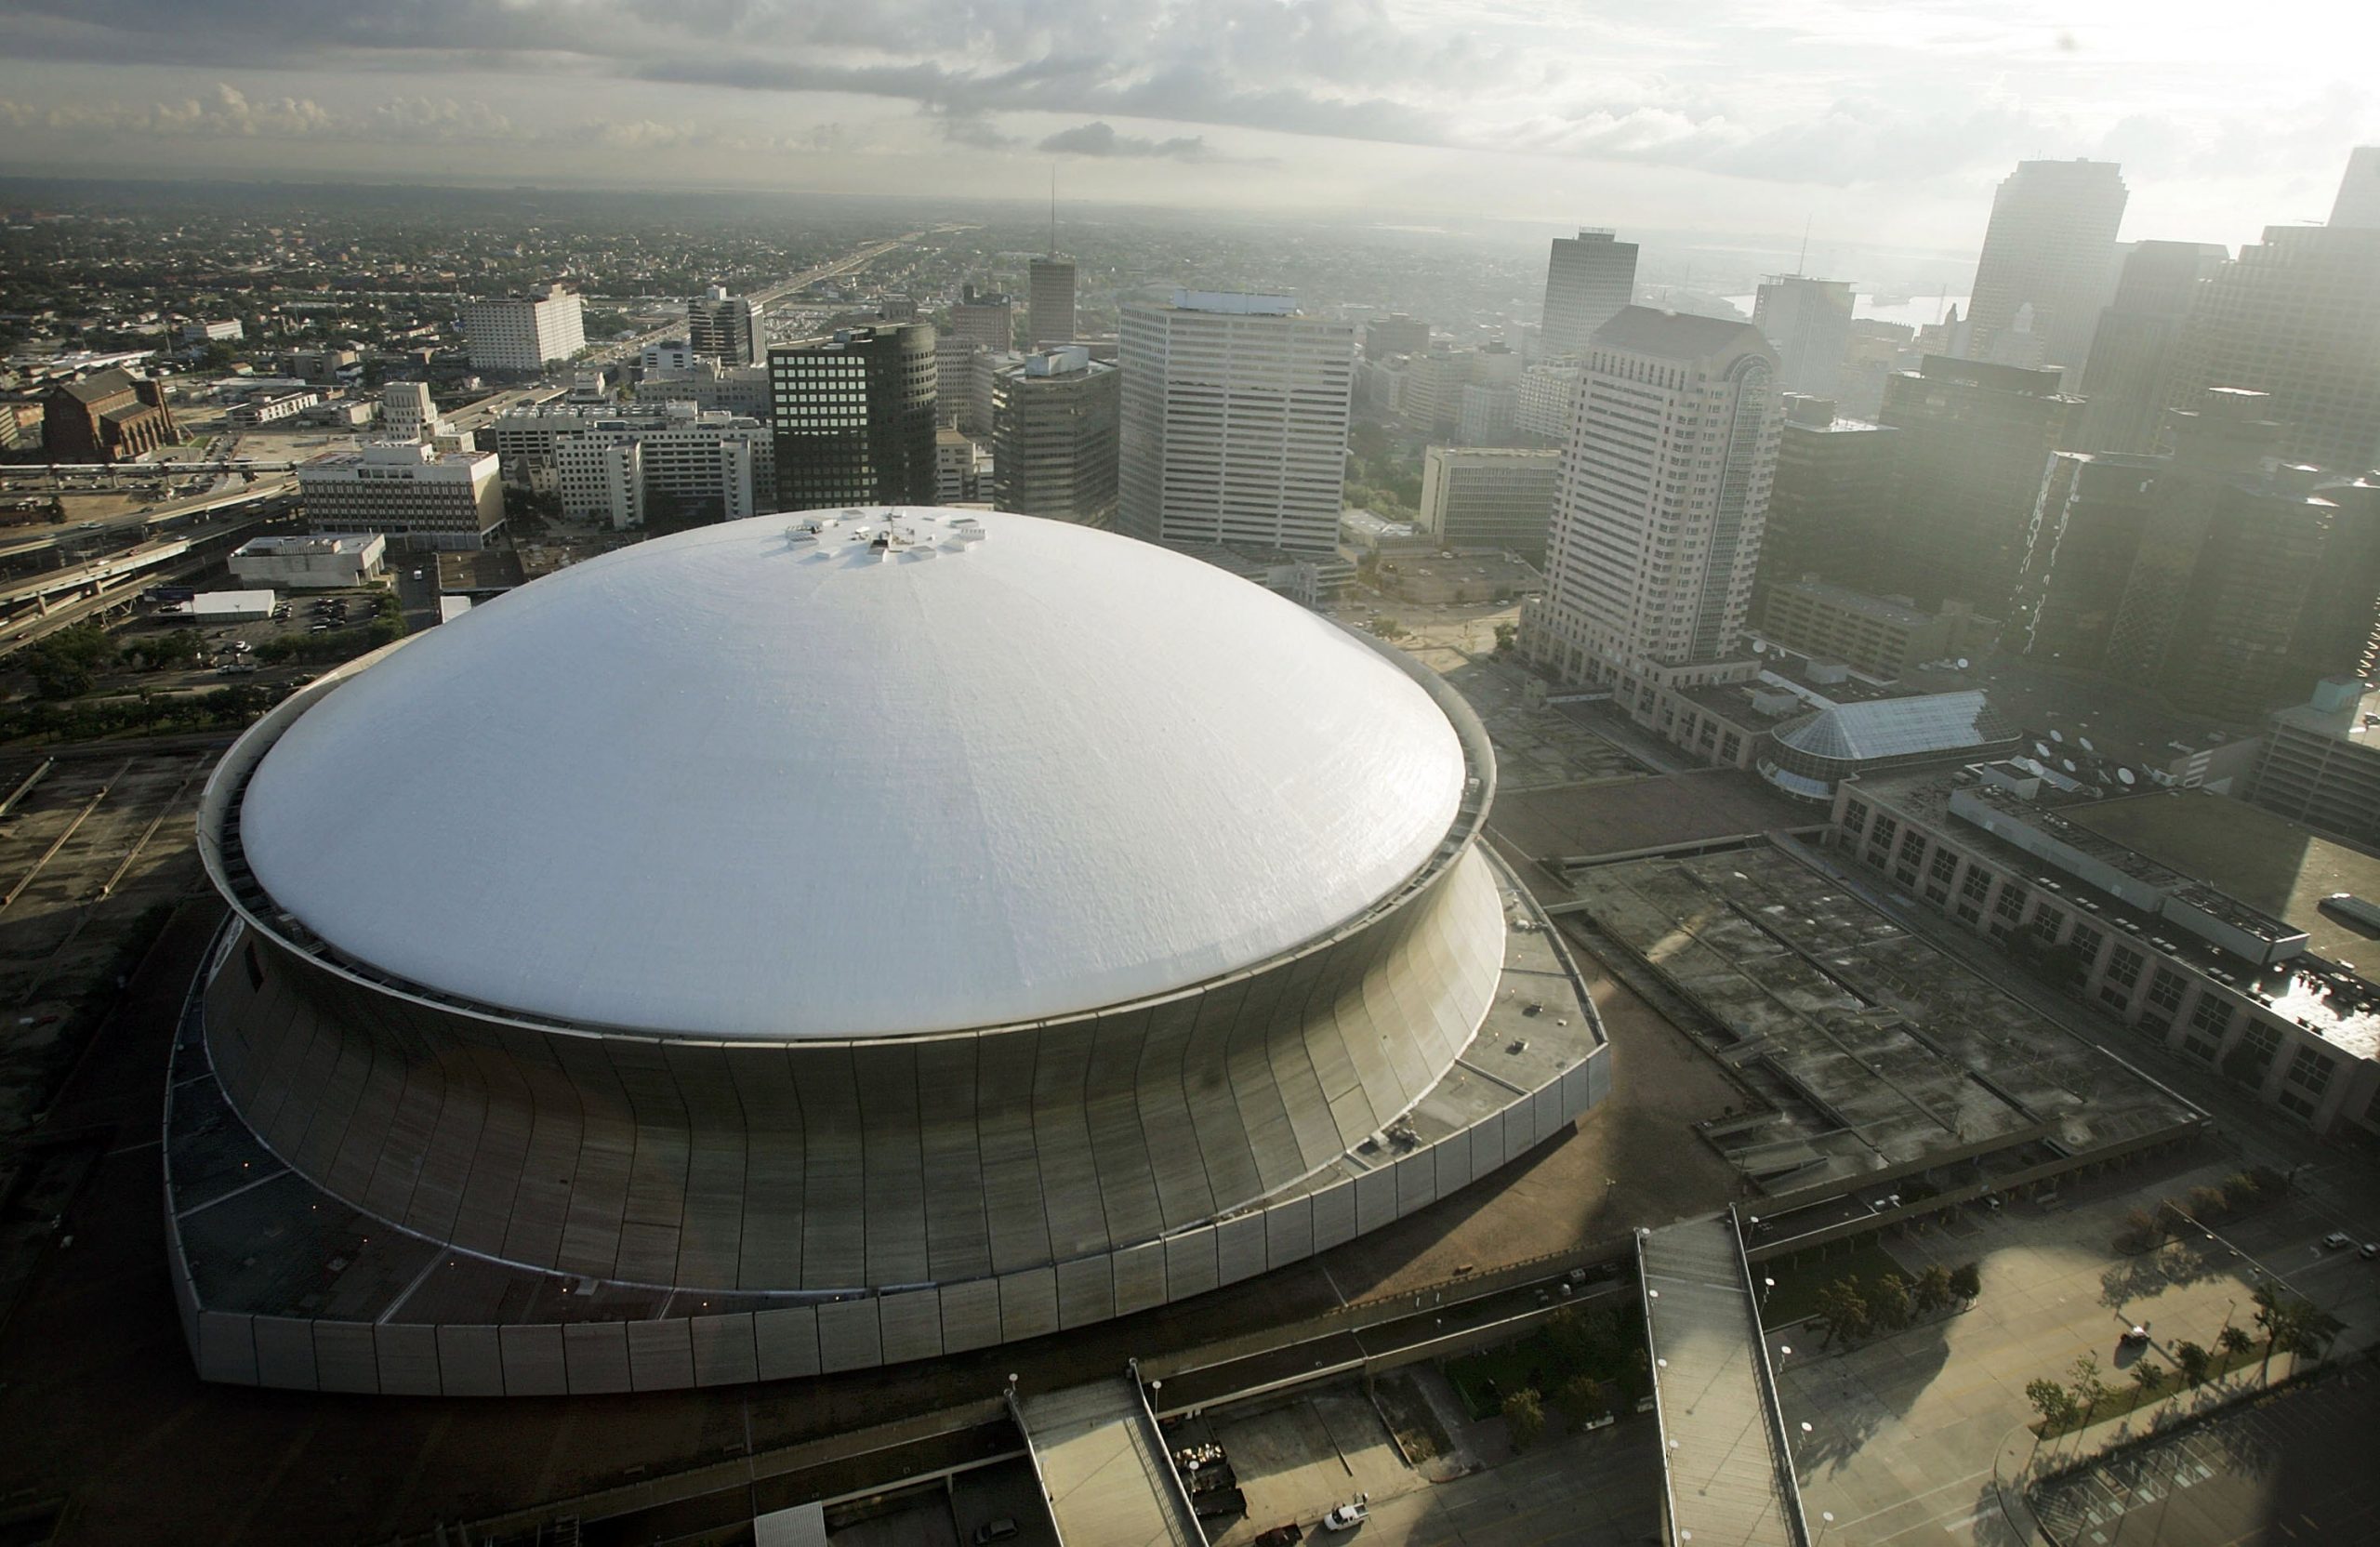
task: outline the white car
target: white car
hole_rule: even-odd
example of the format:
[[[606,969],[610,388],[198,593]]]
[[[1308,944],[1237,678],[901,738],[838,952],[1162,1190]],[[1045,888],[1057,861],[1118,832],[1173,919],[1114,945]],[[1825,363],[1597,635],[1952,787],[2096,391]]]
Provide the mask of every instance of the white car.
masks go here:
[[[1323,1517],[1321,1524],[1325,1529],[1334,1532],[1351,1530],[1368,1519],[1368,1514],[1367,1495],[1359,1494],[1354,1501],[1334,1507]]]

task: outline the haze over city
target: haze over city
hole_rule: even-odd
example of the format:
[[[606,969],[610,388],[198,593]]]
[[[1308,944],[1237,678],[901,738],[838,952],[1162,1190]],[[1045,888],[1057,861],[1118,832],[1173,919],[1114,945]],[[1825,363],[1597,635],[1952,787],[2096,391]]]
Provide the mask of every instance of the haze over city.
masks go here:
[[[2369,1540],[2380,1503],[2380,21],[2339,7],[1952,1],[1673,8],[1445,0],[797,4],[776,0],[0,0],[0,1547],[161,1542],[513,1547],[2213,1547]]]

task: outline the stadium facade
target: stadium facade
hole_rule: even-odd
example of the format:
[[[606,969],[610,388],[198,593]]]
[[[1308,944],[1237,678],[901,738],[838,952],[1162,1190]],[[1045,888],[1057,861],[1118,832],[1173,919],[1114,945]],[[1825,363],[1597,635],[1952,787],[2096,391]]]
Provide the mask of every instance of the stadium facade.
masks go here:
[[[231,914],[184,1012],[167,1113],[167,1219],[186,1331],[204,1377],[255,1385],[399,1394],[543,1395],[728,1384],[925,1358],[1062,1330],[1177,1301],[1307,1258],[1445,1197],[1561,1130],[1599,1099],[1608,1076],[1601,1032],[1574,968],[1522,888],[1478,839],[1494,790],[1493,754],[1468,707],[1425,668],[1253,586],[1150,544],[1031,517],[875,508],[704,527],[581,564],[312,684],[261,721],[223,759],[201,807],[202,855]]]

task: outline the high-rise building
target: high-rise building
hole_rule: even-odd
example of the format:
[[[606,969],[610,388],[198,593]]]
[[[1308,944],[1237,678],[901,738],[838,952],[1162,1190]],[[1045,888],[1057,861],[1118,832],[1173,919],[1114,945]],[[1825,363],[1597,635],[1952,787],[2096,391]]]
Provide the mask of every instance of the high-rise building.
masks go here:
[[[1118,526],[1132,536],[1170,544],[1235,545],[1336,555],[1355,341],[1352,325],[1302,315],[1288,297],[1176,290],[1170,303],[1126,306],[1121,326]]]
[[[1793,274],[1767,277],[1757,289],[1753,322],[1778,353],[1783,391],[1824,397],[1833,397],[1850,343],[1855,298],[1851,282],[1822,280]]]
[[[429,384],[417,381],[396,381],[384,384],[381,393],[382,420],[387,439],[419,441],[428,426],[438,417]]]
[[[1630,683],[1650,667],[1718,660],[1735,650],[1745,620],[1777,457],[1781,408],[1775,389],[1778,357],[1751,324],[1630,306],[1597,331],[1589,345],[1572,437],[1562,459],[1543,601],[1524,612],[1523,644],[1532,657],[1567,680]]]
[[[568,359],[585,348],[582,298],[559,283],[525,295],[465,301],[460,320],[469,348],[469,363],[474,369],[516,372],[538,372],[549,363]]]
[[[2272,416],[2284,426],[2283,456],[2343,472],[2380,467],[2380,224],[2316,227],[2273,226],[2204,284],[2182,329],[2168,406],[2189,407],[2210,388],[2241,388],[2268,393],[2272,399]],[[2353,168],[2339,201],[2355,218],[2361,197]]]
[[[988,427],[976,422],[971,388],[974,373],[974,356],[989,351],[976,339],[941,331],[936,337],[937,423],[972,432],[985,432]]]
[[[771,428],[750,417],[699,410],[691,403],[671,403],[657,416],[593,420],[578,430],[558,437],[555,448],[556,484],[564,515],[571,520],[605,522],[615,529],[643,528],[659,533],[765,513],[776,508]]]
[[[298,471],[299,494],[311,529],[318,534],[376,533],[401,540],[398,546],[418,549],[477,549],[504,524],[505,509],[496,456],[494,453],[442,454],[424,443],[368,443],[356,452],[323,457],[303,465]]]
[[[1881,422],[1898,431],[1896,508],[1899,514],[1872,590],[1909,596],[1929,610],[1949,600],[1966,600],[1982,616],[2003,619],[2025,557],[2027,536],[2051,454],[2068,444],[2081,401],[2060,392],[2060,373],[1928,355],[1917,372],[1895,375],[1886,385]]]
[[[2357,677],[2325,679],[2315,685],[2310,701],[2274,713],[2267,727],[2264,749],[2251,798],[2255,802],[2303,825],[2370,847],[2380,844],[2380,691]]]
[[[2116,278],[2116,240],[2128,193],[2116,163],[2076,161],[2023,161],[1997,191],[1977,270],[1968,320],[1972,328],[1967,352],[1977,360],[2079,372]],[[2031,343],[2021,342],[2020,313],[2030,307]]]
[[[1368,361],[1382,361],[1396,355],[1420,355],[1428,350],[1431,330],[1427,322],[1399,312],[1373,319],[1366,324],[1363,338],[1363,354]]]
[[[1561,452],[1556,450],[1458,448],[1433,446],[1425,450],[1417,530],[1445,549],[1495,549],[1516,553],[1531,563],[1542,565],[1550,536]]]
[[[1860,590],[1871,589],[1880,577],[1878,556],[1891,541],[1896,509],[1897,430],[1838,415],[1836,403],[1825,398],[1787,394],[1784,399],[1778,457],[1755,579],[1756,589],[1765,592],[1809,575]]]
[[[769,350],[779,509],[796,510],[872,504],[930,505],[935,497],[936,333],[931,324],[916,323],[840,330],[827,337]]]
[[[729,294],[723,286],[713,284],[705,296],[688,302],[689,347],[694,354],[717,361],[724,367],[759,364],[766,351],[766,337],[762,322],[764,310],[760,302]]]
[[[1516,435],[1557,449],[1567,444],[1581,369],[1573,364],[1527,366],[1515,387],[1514,426]]]
[[[993,504],[999,509],[1104,528],[1113,522],[1117,500],[1119,369],[1115,365],[1093,362],[1085,349],[1070,347],[1025,357],[994,373],[994,443]]]
[[[1077,333],[1077,271],[1074,261],[1053,256],[1033,258],[1028,265],[1028,303],[1027,330],[1031,345],[1038,350],[1071,343]],[[1005,340],[998,347],[1004,350],[1013,346]]]
[[[2059,456],[2046,482],[2010,643],[2032,654],[2149,688],[2187,711],[2246,724],[2297,698],[2320,677],[2370,669],[2380,587],[2380,485],[2277,461],[2272,453],[2284,435],[2263,393],[2219,390],[2174,417],[2170,456]]]
[[[1004,352],[1014,350],[1012,300],[1008,295],[979,292],[972,284],[964,285],[961,298],[950,307],[950,334],[973,342],[985,349]]]
[[[2075,439],[2078,450],[2146,453],[2156,446],[2167,401],[2175,344],[2202,283],[2217,271],[2229,257],[2220,245],[2168,241],[2146,241],[2135,244],[2124,259],[2113,301],[2100,314],[2078,390],[2084,401]]]
[[[2328,222],[2330,227],[2347,229],[2380,229],[2380,146],[2364,146],[2353,150]]]
[[[1556,238],[1552,243],[1546,284],[1541,340],[1541,353],[1548,357],[1584,352],[1593,333],[1633,299],[1638,249],[1635,244],[1618,242],[1612,231],[1582,228],[1576,238]]]

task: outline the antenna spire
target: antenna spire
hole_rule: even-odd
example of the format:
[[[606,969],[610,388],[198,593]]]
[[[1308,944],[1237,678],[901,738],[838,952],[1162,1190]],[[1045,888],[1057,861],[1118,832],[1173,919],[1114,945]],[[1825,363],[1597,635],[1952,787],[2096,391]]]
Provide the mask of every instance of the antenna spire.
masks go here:
[[[1049,247],[1049,256],[1053,259],[1057,257],[1055,236],[1057,218],[1057,170],[1054,161],[1051,167],[1050,230]]]
[[[1805,228],[1797,260],[1795,271],[1798,276],[1807,278],[1805,266],[1807,246],[1811,227],[1812,217],[1805,217]]]

